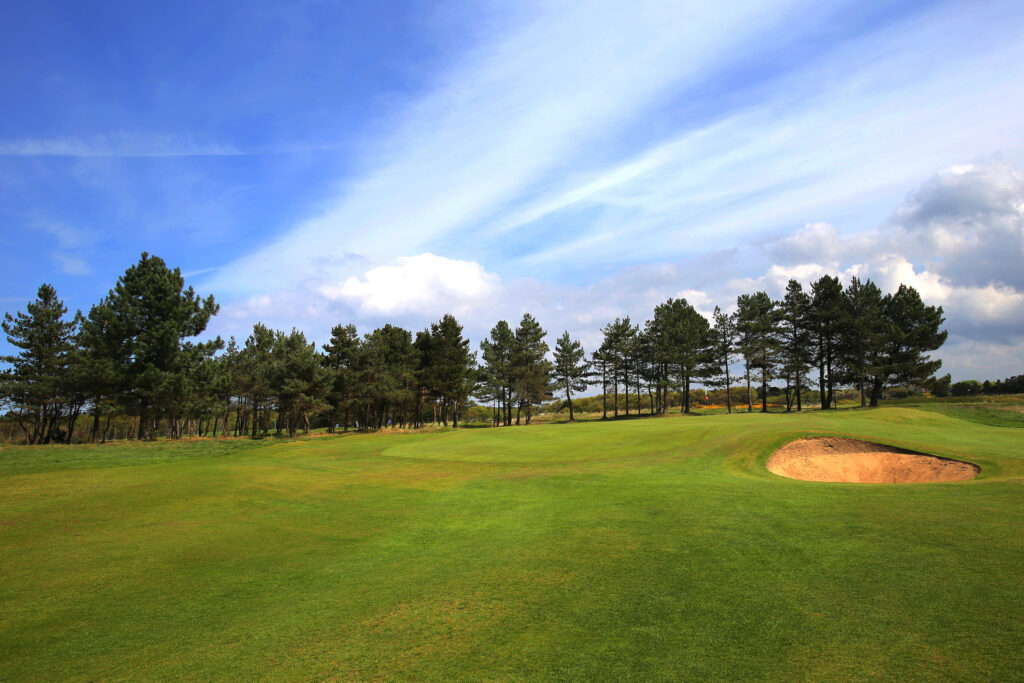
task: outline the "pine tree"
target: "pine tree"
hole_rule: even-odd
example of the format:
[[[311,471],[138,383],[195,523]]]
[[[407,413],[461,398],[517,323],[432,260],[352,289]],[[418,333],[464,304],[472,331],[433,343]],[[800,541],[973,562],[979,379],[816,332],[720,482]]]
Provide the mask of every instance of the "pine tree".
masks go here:
[[[169,269],[161,258],[143,253],[138,263],[128,268],[100,305],[109,309],[110,323],[107,333],[113,336],[112,344],[120,349],[122,363],[121,402],[130,413],[139,416],[138,437],[145,438],[151,436],[152,423],[161,415],[168,413],[175,398],[173,376],[184,371],[182,340],[203,333],[210,318],[220,309],[211,295],[201,300],[191,287],[184,289],[184,281],[179,269]],[[204,347],[204,353],[212,354],[221,342],[217,340]]]
[[[802,393],[807,372],[813,361],[812,338],[811,301],[798,281],[791,279],[788,283],[785,297],[780,306],[780,333],[781,367],[786,379],[787,413],[792,407],[791,392],[795,391],[795,399],[798,412],[802,410]]]
[[[404,425],[411,407],[417,398],[418,388],[419,353],[413,343],[411,333],[403,328],[387,324],[365,336],[362,347],[364,360],[360,384],[367,401],[367,410],[365,418],[369,424],[381,428],[389,421],[394,424]]]
[[[590,362],[586,360],[586,354],[579,341],[572,340],[566,330],[562,336],[558,338],[554,352],[554,375],[556,387],[565,392],[566,399],[570,414],[570,421],[574,421],[574,411],[572,399],[572,392],[581,392],[586,390],[590,376]]]
[[[886,324],[885,342],[876,365],[876,373],[873,378],[870,405],[877,406],[883,387],[889,385],[922,384],[941,367],[941,360],[932,358],[926,353],[939,349],[947,338],[947,332],[940,329],[944,320],[942,307],[926,306],[915,289],[901,284],[896,292],[883,298],[883,307]]]
[[[662,347],[662,354],[668,358],[670,366],[676,368],[679,388],[683,395],[683,403],[680,411],[688,414],[691,410],[690,391],[692,382],[697,376],[703,360],[703,353],[706,346],[706,339],[710,326],[706,318],[684,299],[670,299],[656,307],[654,313],[657,328],[662,332],[658,339]]]
[[[886,323],[884,315],[882,292],[872,281],[861,282],[858,277],[853,277],[843,296],[844,308],[844,317],[839,340],[839,351],[847,380],[859,390],[862,408],[867,405],[867,395],[872,376],[877,375],[876,368],[886,333]]]
[[[67,408],[69,369],[75,348],[76,333],[81,316],[77,313],[71,321],[64,320],[67,310],[52,285],[44,284],[39,287],[36,300],[27,304],[27,313],[6,314],[0,324],[10,344],[20,350],[17,354],[0,356],[0,360],[12,366],[3,376],[0,392],[11,405],[16,418],[30,444],[49,443],[53,440],[60,440],[59,425]]]
[[[489,338],[481,342],[481,350],[484,363],[484,375],[492,393],[497,398],[500,421],[506,426],[511,424],[511,410],[514,381],[514,368],[515,336],[507,322],[501,319],[491,330]]]
[[[759,370],[761,378],[762,412],[768,412],[767,405],[768,382],[773,375],[776,365],[776,351],[778,347],[778,311],[775,304],[764,291],[749,295],[739,295],[737,302],[737,327],[741,334],[744,357],[750,370]],[[748,401],[750,388],[748,378]]]
[[[723,387],[725,391],[728,414],[732,412],[730,368],[737,344],[737,332],[734,316],[722,312],[720,308],[716,305],[713,315],[714,324],[709,330],[707,337],[706,356],[706,362],[703,373],[712,387]]]
[[[429,381],[441,403],[441,422],[446,427],[451,413],[454,427],[458,428],[458,410],[470,393],[475,382],[475,354],[469,351],[469,340],[462,336],[462,327],[451,314],[446,314],[437,322],[431,325],[429,335],[429,355],[427,359]]]
[[[825,275],[812,284],[811,325],[814,344],[815,360],[819,373],[819,388],[822,410],[828,409],[833,406],[835,385],[839,376],[840,354],[840,339],[844,316],[843,290],[838,277]]]
[[[516,396],[518,400],[516,421],[518,425],[520,419],[519,410],[526,408],[526,424],[531,424],[533,407],[551,398],[551,364],[546,358],[549,348],[544,339],[546,335],[539,322],[530,314],[526,312],[515,331],[512,358],[512,372]]]
[[[256,323],[243,348],[240,366],[243,378],[242,391],[245,397],[246,409],[242,419],[241,431],[250,433],[252,438],[257,438],[261,432],[266,435],[269,427],[270,402],[273,396],[273,371],[272,356],[275,339],[275,332],[261,323]],[[251,429],[247,428],[250,417],[252,421]]]
[[[289,436],[295,438],[301,421],[304,433],[309,433],[310,416],[326,405],[324,400],[330,388],[331,375],[316,350],[315,344],[307,341],[303,333],[293,328],[290,334],[276,331],[272,353],[272,365],[274,369],[272,384],[278,399],[279,421],[282,416]]]
[[[329,432],[333,433],[340,417],[343,431],[347,432],[350,424],[350,412],[357,402],[359,394],[357,380],[361,355],[360,341],[356,327],[350,324],[346,325],[338,325],[332,328],[332,335],[329,343],[323,345],[323,362],[329,370],[331,384],[326,399],[331,408]]]
[[[628,414],[628,382],[627,361],[631,339],[635,329],[628,316],[624,319],[620,318],[602,328],[603,340],[598,352],[599,358],[604,364],[605,384],[610,383],[613,395],[613,415],[618,418],[619,412],[619,388],[620,382],[624,382],[627,395],[627,416]],[[607,385],[604,390],[607,395]]]

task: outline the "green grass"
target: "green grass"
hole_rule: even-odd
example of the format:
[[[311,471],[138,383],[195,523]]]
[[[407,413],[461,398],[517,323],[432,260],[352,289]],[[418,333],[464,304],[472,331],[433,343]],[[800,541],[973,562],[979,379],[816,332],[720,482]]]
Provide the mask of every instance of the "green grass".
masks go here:
[[[750,679],[771,680],[1020,680],[1024,632],[1024,440],[1019,430],[996,428],[909,407],[827,413],[680,417],[418,434],[360,435],[281,441],[0,449],[0,680],[220,679],[611,680]],[[983,472],[972,482],[891,486],[799,482],[769,474],[763,466],[772,449],[796,436],[827,433],[859,437],[976,462]]]
[[[987,396],[932,398],[912,398],[892,402],[897,405],[912,407],[939,413],[956,418],[993,426],[1024,428],[1024,397],[1017,395]]]

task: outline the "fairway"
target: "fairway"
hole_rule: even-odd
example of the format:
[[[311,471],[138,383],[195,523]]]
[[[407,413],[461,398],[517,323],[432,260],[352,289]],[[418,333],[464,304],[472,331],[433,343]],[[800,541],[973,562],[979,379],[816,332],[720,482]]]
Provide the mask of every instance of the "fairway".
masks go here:
[[[645,680],[715,679],[808,680],[1020,680],[1024,635],[1024,430],[980,424],[910,407],[795,414],[687,416],[404,434],[355,434],[304,439],[3,448],[0,463],[0,680],[192,679]],[[795,438],[825,434],[866,440],[978,464],[982,471],[973,481],[903,485],[820,483],[786,479],[767,472],[765,464],[773,450]]]

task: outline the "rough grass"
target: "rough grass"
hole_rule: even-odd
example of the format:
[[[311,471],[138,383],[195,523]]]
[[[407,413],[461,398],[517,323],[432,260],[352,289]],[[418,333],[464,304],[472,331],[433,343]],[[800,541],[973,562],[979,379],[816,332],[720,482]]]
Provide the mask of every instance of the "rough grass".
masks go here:
[[[960,397],[917,399],[904,399],[898,404],[939,413],[956,418],[993,426],[1024,428],[1024,396],[1015,395],[1005,396]]]
[[[1024,646],[1024,453],[1020,431],[991,427],[913,408],[827,413],[682,417],[421,434],[364,435],[281,441],[2,449],[0,460],[0,679],[359,679],[506,680],[511,679],[1010,680],[1021,676],[1019,654]],[[814,433],[844,435],[977,462],[984,469],[976,480],[951,484],[887,485],[827,484],[787,480],[768,473],[763,464],[778,444]]]

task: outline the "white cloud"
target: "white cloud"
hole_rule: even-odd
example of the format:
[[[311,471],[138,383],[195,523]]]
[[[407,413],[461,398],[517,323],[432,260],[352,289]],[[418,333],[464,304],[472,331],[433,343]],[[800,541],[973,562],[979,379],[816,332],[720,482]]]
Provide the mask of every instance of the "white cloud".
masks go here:
[[[51,221],[41,221],[32,224],[32,228],[50,235],[56,240],[56,248],[51,254],[51,258],[62,273],[72,275],[85,275],[93,272],[87,262],[82,256],[94,241],[93,235],[73,226]]]
[[[528,309],[551,331],[567,329],[592,349],[605,322],[626,314],[641,322],[662,299],[681,294],[705,311],[717,304],[729,310],[737,294],[762,288],[779,297],[791,277],[806,283],[828,273],[876,279],[885,289],[912,283],[929,302],[946,306],[950,329],[978,343],[1010,340],[1017,328],[1024,285],[1021,172],[1005,161],[978,161],[1001,149],[1010,159],[1024,152],[1024,80],[1010,65],[1024,61],[1012,7],[945,4],[915,13],[906,22],[845,40],[769,82],[719,82],[728,57],[758,61],[756,44],[775,45],[799,38],[799,25],[780,38],[775,19],[801,3],[762,3],[694,10],[681,5],[566,5],[498,22],[418,99],[401,107],[382,138],[368,141],[364,161],[309,216],[260,250],[217,270],[204,286],[226,294],[263,291],[294,320],[301,314],[324,330],[328,319],[374,325],[385,317],[414,328],[439,312],[456,309],[477,339],[500,317],[513,323]],[[737,101],[690,118],[687,110],[700,107],[700,85],[737,86]],[[919,188],[885,221],[906,191],[937,168],[947,168]]]
[[[978,46],[970,36],[993,33],[975,25],[985,13],[965,15],[959,8],[930,14],[839,47],[817,63],[784,76],[763,97],[744,109],[732,110],[696,130],[688,130],[625,161],[552,186],[556,188],[523,209],[517,209],[500,227],[510,229],[566,215],[566,210],[588,210],[588,226],[571,237],[544,246],[524,259],[532,268],[550,267],[568,256],[601,263],[661,258],[705,251],[827,212],[862,213],[883,198],[900,196],[916,180],[953,160],[986,156],[997,150],[1018,154],[1024,152],[1024,124],[1009,112],[1024,109],[1024,84],[1019,73],[1004,66],[1024,59],[1021,41]]]
[[[478,263],[445,258],[428,253],[398,258],[393,264],[375,267],[366,272],[363,280],[351,275],[338,285],[321,285],[319,293],[330,300],[348,302],[361,312],[373,315],[390,315],[412,311],[431,312],[464,311],[468,308],[486,303],[489,297],[494,295],[500,283],[496,275],[486,272]]]
[[[1003,160],[995,159],[986,162],[954,167],[934,176],[922,185],[892,216],[889,226],[896,231],[893,241],[895,249],[913,259],[926,263],[928,268],[960,282],[983,286],[993,282],[1024,290],[1024,172]]]
[[[45,138],[25,138],[0,142],[0,156],[23,157],[53,156],[58,157],[94,158],[214,156],[234,156],[242,153],[233,146],[198,142],[185,135],[143,133],[123,131],[119,131],[85,138],[71,137]]]
[[[872,279],[885,291],[894,291],[901,283],[915,287],[927,304],[943,306],[951,334],[983,343],[1010,344],[1024,334],[1024,211],[1024,173],[1001,159],[949,167],[926,181],[899,207],[879,230],[841,235],[831,224],[815,223],[765,246],[765,254],[775,262],[759,277],[737,279],[729,283],[734,289],[765,289],[775,296],[782,294],[789,277],[807,283],[825,274],[838,274],[845,283],[853,276]]]
[[[71,275],[85,275],[92,272],[88,264],[82,259],[70,256],[63,253],[57,252],[53,254],[53,258],[62,272]]]
[[[553,174],[558,177],[573,160],[591,158],[615,139],[639,114],[665,102],[680,85],[697,79],[734,57],[736,45],[753,44],[753,36],[774,27],[781,17],[800,16],[801,0],[742,0],[726,10],[705,3],[643,2],[626,5],[610,0],[596,3],[567,3],[523,10],[520,16],[491,23],[474,48],[447,72],[439,76],[425,96],[402,109],[384,137],[368,143],[362,172],[343,183],[308,219],[289,229],[277,240],[221,269],[208,285],[220,291],[251,291],[252,281],[270,289],[294,286],[296,272],[308,272],[308,244],[324,245],[323,252],[352,252],[380,260],[390,258],[485,221]]]

